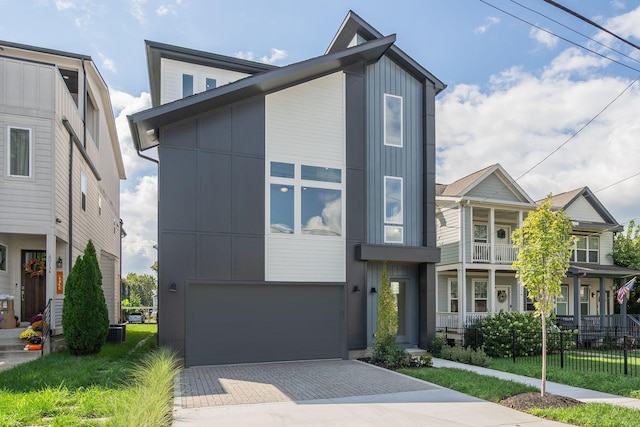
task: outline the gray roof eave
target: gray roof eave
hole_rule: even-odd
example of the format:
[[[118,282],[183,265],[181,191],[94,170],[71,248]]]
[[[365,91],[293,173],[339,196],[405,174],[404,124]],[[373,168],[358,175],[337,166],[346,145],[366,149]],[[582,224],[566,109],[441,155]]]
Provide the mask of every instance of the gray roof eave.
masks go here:
[[[132,137],[137,150],[142,151],[158,145],[157,130],[160,127],[245,98],[286,88],[309,80],[327,75],[362,61],[366,63],[378,60],[395,43],[395,34],[375,40],[344,50],[286,66],[245,78],[224,86],[133,114],[128,116]]]

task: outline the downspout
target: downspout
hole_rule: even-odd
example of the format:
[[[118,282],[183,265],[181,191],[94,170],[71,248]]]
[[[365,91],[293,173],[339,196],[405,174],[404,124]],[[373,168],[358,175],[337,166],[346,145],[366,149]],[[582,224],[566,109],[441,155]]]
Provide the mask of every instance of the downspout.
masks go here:
[[[87,131],[87,127],[86,123],[87,115],[87,103],[88,99],[87,82],[87,78],[85,66],[85,61],[83,58],[81,61],[83,73],[83,146],[86,151]]]
[[[72,254],[73,250],[73,204],[72,191],[73,187],[72,183],[73,169],[73,136],[70,132],[69,137],[69,163],[68,186],[68,239],[69,245],[67,257],[68,259],[68,275],[71,271],[73,266]]]

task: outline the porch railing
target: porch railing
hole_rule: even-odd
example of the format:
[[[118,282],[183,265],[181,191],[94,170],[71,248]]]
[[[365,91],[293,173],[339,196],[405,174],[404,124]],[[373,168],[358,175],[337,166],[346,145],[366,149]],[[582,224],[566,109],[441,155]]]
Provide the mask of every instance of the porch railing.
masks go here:
[[[516,250],[511,244],[494,244],[494,253],[493,262],[500,264],[511,264],[516,258]],[[491,257],[491,243],[483,243],[473,242],[473,262],[480,262],[487,263],[492,262]]]
[[[487,312],[471,312],[465,313],[464,324],[460,325],[460,313],[438,312],[436,315],[436,328],[460,328],[465,326],[472,325],[485,318],[490,316],[493,313]]]

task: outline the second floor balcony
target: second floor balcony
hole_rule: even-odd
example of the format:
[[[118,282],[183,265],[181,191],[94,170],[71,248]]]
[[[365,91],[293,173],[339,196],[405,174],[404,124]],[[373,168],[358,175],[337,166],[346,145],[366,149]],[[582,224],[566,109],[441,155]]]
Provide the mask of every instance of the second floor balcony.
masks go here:
[[[491,243],[479,242],[473,242],[473,254],[472,261],[478,263],[507,264],[512,264],[516,257],[516,249],[510,244],[493,243],[493,249]]]

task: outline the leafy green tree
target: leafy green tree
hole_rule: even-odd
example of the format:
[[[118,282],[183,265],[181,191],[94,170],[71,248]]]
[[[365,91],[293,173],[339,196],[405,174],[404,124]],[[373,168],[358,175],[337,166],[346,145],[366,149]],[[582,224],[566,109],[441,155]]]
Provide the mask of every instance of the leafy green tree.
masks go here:
[[[640,225],[631,220],[625,233],[619,233],[615,235],[613,250],[613,254],[614,264],[636,270],[640,270]],[[635,286],[627,299],[627,313],[640,313],[640,304],[638,300],[640,297],[640,286]],[[619,306],[616,302],[614,311],[619,312]]]
[[[541,395],[545,396],[546,372],[547,317],[553,312],[555,298],[561,293],[561,285],[567,271],[574,243],[571,221],[564,211],[551,209],[551,194],[549,194],[543,203],[526,217],[522,227],[515,230],[512,235],[513,246],[518,250],[516,259],[512,265],[516,271],[516,275],[522,282],[534,304],[536,316],[541,317],[542,337],[542,374]]]
[[[147,306],[153,306],[153,295],[157,290],[156,278],[148,274],[144,274],[128,273],[124,280],[129,290],[129,299],[135,307],[134,300],[137,295],[138,305]]]
[[[93,243],[90,239],[84,251],[84,256],[78,257],[67,279],[65,293],[62,321],[65,343],[71,354],[76,355],[89,355],[98,353],[105,342],[109,329],[108,309],[106,304],[102,287],[102,277]]]

